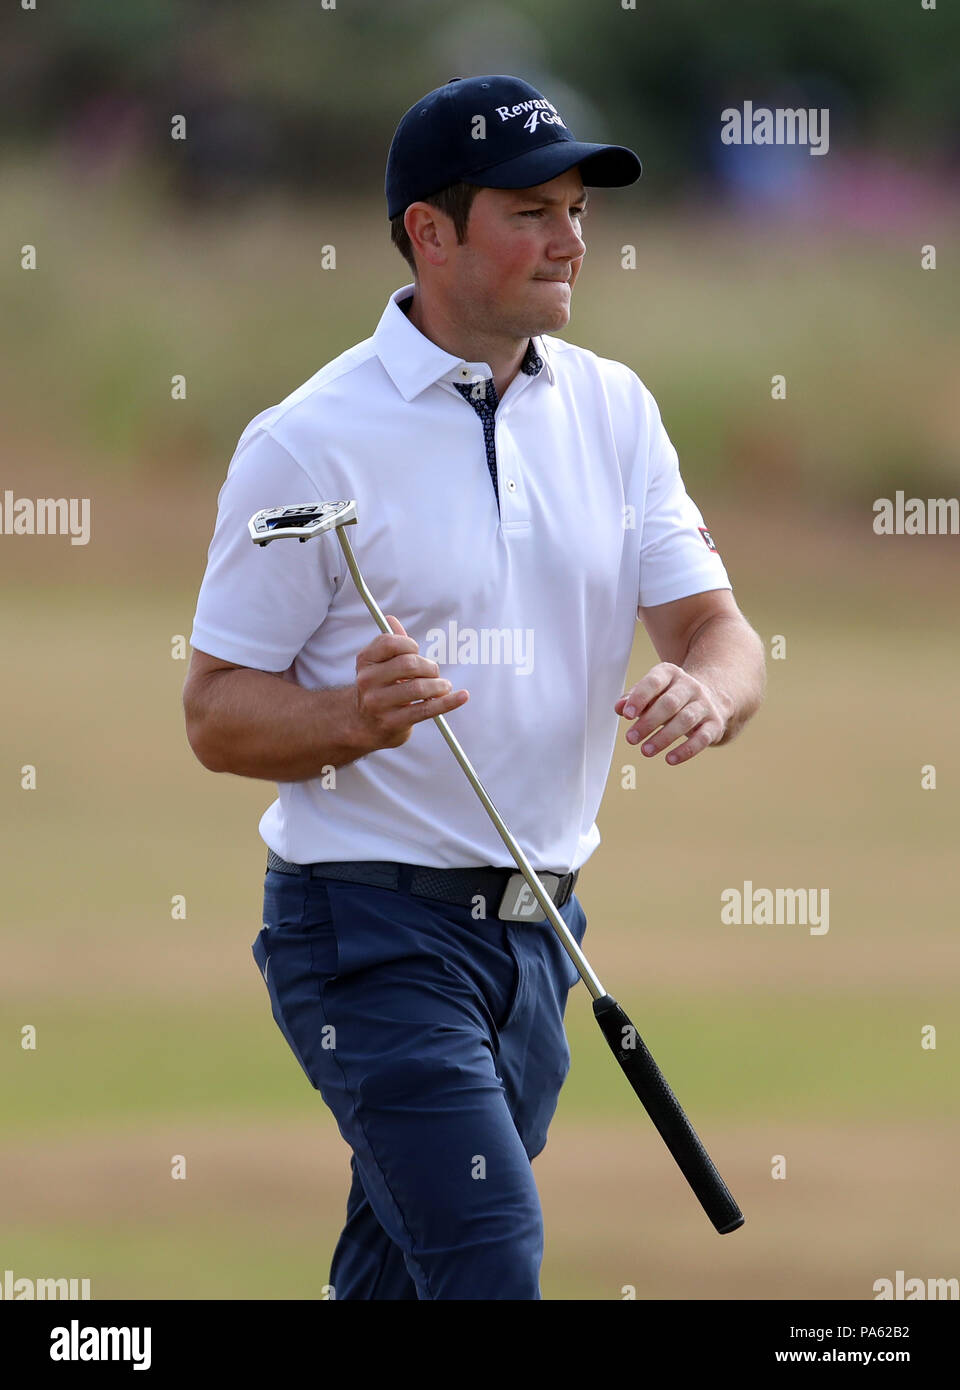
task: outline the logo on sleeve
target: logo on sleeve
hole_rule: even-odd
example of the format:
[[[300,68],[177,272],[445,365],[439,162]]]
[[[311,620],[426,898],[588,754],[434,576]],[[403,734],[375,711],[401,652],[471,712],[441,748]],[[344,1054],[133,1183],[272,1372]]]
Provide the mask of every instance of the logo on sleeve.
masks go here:
[[[708,529],[704,527],[699,527],[698,529],[706,544],[709,550],[717,554],[718,552],[710,533]]]

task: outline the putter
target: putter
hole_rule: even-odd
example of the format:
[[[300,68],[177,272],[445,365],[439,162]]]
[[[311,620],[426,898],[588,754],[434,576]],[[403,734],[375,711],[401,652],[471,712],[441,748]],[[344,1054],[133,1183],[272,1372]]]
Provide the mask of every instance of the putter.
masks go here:
[[[618,1063],[718,1233],[727,1234],[743,1225],[744,1217],[648,1049],[623,1009],[605,990],[520,847],[500,815],[443,715],[433,718],[489,816],[592,997],[594,1015]],[[261,547],[279,539],[297,539],[301,543],[335,529],[355,586],[381,631],[390,635],[393,631],[364,581],[345,528],[357,524],[356,500],[332,502],[295,504],[259,510],[247,525],[252,541]]]

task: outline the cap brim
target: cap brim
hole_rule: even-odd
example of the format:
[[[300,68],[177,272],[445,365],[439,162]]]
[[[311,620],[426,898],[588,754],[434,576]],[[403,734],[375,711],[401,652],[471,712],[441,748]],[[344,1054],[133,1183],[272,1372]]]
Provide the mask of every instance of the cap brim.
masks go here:
[[[465,181],[484,187],[516,189],[541,185],[578,165],[585,186],[606,187],[623,187],[634,183],[641,177],[642,166],[637,154],[625,147],[565,140],[558,140],[542,146],[490,168],[464,175]]]

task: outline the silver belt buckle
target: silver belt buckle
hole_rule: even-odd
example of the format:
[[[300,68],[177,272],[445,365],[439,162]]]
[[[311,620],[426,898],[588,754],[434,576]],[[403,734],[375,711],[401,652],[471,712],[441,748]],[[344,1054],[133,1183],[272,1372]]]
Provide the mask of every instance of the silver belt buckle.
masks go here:
[[[523,874],[517,871],[510,878],[503,893],[498,913],[499,920],[520,922],[543,919],[545,915],[537,899]],[[560,875],[547,872],[537,874],[546,892],[553,902],[560,880]]]

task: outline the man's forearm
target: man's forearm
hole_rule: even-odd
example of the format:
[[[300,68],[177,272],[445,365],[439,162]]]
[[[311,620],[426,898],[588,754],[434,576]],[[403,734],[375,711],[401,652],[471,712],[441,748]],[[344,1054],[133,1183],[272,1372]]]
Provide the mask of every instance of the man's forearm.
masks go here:
[[[700,627],[691,640],[681,666],[714,691],[726,717],[726,727],[723,737],[716,741],[715,747],[730,742],[761,705],[766,689],[765,653],[761,639],[744,618],[718,615],[709,619]]]
[[[362,745],[353,714],[355,693],[353,686],[317,691],[308,690],[270,673],[243,668],[215,672],[204,679],[196,689],[183,692],[188,738],[195,755],[208,770],[279,782],[295,782],[320,776],[324,768],[345,766],[370,750]]]

